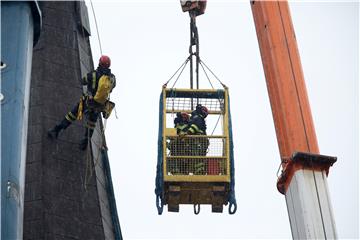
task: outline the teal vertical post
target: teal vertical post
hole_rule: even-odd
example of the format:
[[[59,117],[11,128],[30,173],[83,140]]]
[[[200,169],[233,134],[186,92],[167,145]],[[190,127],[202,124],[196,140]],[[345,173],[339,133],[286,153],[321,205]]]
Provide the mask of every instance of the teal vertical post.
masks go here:
[[[39,30],[41,23],[41,16],[40,11],[36,2],[1,1],[1,6],[1,108],[1,196],[1,239],[22,239],[23,221],[24,191],[25,169],[29,102],[30,82],[31,68],[34,39],[38,39]]]

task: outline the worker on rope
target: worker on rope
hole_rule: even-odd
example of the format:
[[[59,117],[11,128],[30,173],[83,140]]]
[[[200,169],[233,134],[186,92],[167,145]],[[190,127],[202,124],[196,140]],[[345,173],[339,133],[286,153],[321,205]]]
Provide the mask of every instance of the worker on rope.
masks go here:
[[[206,128],[207,128],[206,124],[205,119],[208,115],[208,109],[200,104],[198,104],[193,112],[192,112],[190,120],[185,134],[192,135],[206,135]],[[208,138],[200,137],[190,139],[189,145],[190,149],[188,150],[190,154],[188,155],[197,156],[206,156],[208,147],[209,146],[209,142]],[[195,161],[193,172],[195,174],[199,174],[201,175],[206,173],[206,165],[204,160],[200,159]]]
[[[81,120],[84,113],[87,121],[86,126],[85,137],[80,141],[80,150],[86,150],[88,143],[92,136],[96,125],[97,120],[101,113],[106,120],[110,116],[111,112],[115,105],[116,104],[108,100],[111,92],[116,85],[116,81],[115,77],[111,72],[110,66],[111,62],[110,58],[105,55],[100,57],[97,69],[90,72],[82,79],[82,84],[85,90],[85,92],[78,103],[74,106],[72,110],[67,113],[62,121],[54,127],[48,131],[48,137],[51,139],[57,139],[60,131],[64,130],[76,120]]]

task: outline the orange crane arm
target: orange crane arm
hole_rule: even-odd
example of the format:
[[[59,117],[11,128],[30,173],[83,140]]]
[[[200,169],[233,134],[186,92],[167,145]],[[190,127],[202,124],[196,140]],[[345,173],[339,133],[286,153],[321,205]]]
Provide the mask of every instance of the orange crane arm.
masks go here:
[[[336,157],[320,155],[308,98],[299,54],[289,8],[287,1],[251,1],[251,5],[259,44],[272,111],[281,159],[282,171],[277,183],[278,190],[285,195],[293,239],[336,239],[337,237],[334,218],[332,212],[331,202],[327,186],[327,177],[330,167],[336,161]]]
[[[251,1],[251,5],[261,54],[271,106],[282,163],[283,171],[283,176],[279,179],[278,188],[280,192],[285,193],[296,170],[306,168],[324,170],[328,173],[328,170],[334,159],[324,156],[319,155],[319,150],[306,88],[295,34],[290,14],[288,3],[285,1]],[[291,160],[295,152],[303,152],[312,154],[308,159],[320,159],[320,161],[313,161],[310,168],[307,163],[303,156],[302,161],[298,161],[296,164]]]

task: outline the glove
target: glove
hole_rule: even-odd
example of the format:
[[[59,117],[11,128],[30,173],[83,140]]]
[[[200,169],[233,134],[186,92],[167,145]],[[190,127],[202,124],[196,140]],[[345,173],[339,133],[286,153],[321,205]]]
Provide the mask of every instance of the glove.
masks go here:
[[[179,135],[178,135],[180,140],[184,139],[187,134],[185,133],[187,132],[180,132]]]
[[[94,100],[92,96],[90,95],[89,95],[86,97],[87,103],[89,106],[93,106],[94,104]]]

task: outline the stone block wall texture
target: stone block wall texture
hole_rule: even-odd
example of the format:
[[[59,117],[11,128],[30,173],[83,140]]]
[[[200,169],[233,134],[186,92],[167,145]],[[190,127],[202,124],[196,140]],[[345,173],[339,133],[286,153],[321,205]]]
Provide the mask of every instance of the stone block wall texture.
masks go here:
[[[62,119],[67,112],[78,102],[83,91],[80,82],[81,77],[93,69],[93,63],[87,28],[82,21],[81,14],[88,13],[84,9],[84,2],[73,1],[41,1],[40,5],[43,16],[43,24],[40,39],[34,50],[31,83],[28,143],[26,169],[24,213],[24,231],[23,236],[25,240],[36,239],[114,239],[114,228],[112,223],[109,202],[101,159],[98,159],[98,149],[103,143],[100,127],[102,121],[98,121],[93,139],[92,148],[94,157],[92,158],[90,152],[79,150],[79,143],[85,132],[85,122],[75,122],[54,141],[47,138],[47,131]]]

